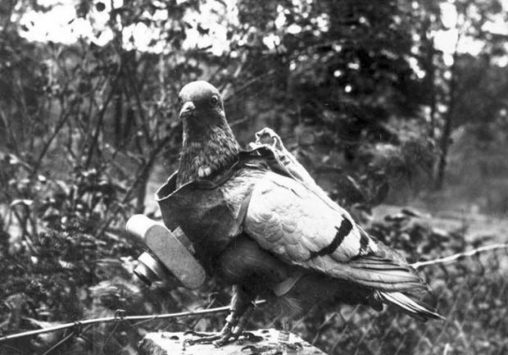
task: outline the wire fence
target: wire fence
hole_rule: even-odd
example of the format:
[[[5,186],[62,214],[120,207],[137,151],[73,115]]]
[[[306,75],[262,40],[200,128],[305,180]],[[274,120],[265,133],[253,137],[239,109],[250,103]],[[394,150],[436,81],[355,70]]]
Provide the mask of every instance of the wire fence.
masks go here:
[[[421,269],[434,290],[438,309],[446,318],[445,322],[433,321],[422,323],[391,309],[386,309],[379,313],[362,306],[342,306],[331,312],[316,309],[292,330],[329,354],[370,354],[374,355],[393,354],[508,354],[508,245],[500,244],[481,248],[453,256],[413,265]],[[157,322],[160,330],[175,331],[192,328],[204,318],[216,317],[217,324],[221,323],[228,306],[195,311],[143,316],[130,316],[120,309],[112,316],[73,322],[36,330],[0,336],[0,354],[25,354],[26,344],[49,344],[39,353],[44,354],[75,354],[84,353],[93,354],[136,353],[136,342],[141,339],[147,322]],[[262,305],[257,312],[263,314]]]
[[[327,315],[327,320],[319,326],[320,330],[312,342],[330,354],[370,354],[374,355],[393,354],[508,354],[508,255],[505,249],[475,256],[471,258],[456,257],[453,264],[433,263],[425,264],[425,276],[433,288],[439,311],[447,319],[443,322],[437,321],[419,322],[403,314],[389,310],[378,313],[359,307],[344,307],[339,311]],[[443,260],[451,262],[449,258]]]

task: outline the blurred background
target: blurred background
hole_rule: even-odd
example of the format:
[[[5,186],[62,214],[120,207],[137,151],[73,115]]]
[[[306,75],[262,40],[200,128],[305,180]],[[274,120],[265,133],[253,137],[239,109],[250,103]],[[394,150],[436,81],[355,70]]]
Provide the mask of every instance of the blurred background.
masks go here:
[[[243,145],[253,140],[255,131],[268,125],[280,134],[286,145],[336,201],[347,207],[372,234],[403,251],[411,261],[427,260],[480,246],[508,242],[508,0],[419,0],[415,1],[317,0],[256,1],[252,0],[97,0],[3,0],[0,4],[0,271],[0,331],[4,334],[45,327],[65,322],[114,314],[120,308],[131,314],[160,313],[228,304],[229,290],[210,279],[208,287],[195,293],[176,287],[147,287],[131,276],[132,266],[144,247],[124,231],[125,219],[137,212],[160,218],[152,193],[176,169],[182,130],[175,111],[177,92],[189,80],[208,80],[224,93],[228,119]],[[507,253],[492,252],[448,266],[429,266],[423,271],[436,292],[437,303],[448,321],[423,325],[391,310],[378,313],[357,306],[314,310],[294,330],[328,353],[377,354],[503,354],[508,352]],[[89,327],[64,341],[63,332],[0,344],[0,353],[136,354],[136,343],[149,330],[218,330],[221,316],[177,322],[118,323]],[[270,327],[270,317],[260,308],[250,327]]]

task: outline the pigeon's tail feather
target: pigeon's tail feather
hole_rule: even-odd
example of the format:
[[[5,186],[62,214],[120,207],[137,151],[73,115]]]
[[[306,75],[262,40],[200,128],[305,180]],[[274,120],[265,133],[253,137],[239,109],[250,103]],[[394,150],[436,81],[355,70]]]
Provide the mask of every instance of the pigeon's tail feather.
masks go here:
[[[431,319],[437,319],[444,320],[445,318],[439,314],[433,311],[426,305],[420,302],[415,300],[400,292],[389,292],[379,291],[378,294],[381,299],[385,302],[396,306],[408,314],[414,317],[423,321]]]

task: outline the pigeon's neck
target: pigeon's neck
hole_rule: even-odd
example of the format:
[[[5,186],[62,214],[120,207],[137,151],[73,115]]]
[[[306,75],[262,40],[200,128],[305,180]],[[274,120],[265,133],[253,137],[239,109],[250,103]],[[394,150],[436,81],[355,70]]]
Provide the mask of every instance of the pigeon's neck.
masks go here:
[[[223,127],[215,127],[208,130],[208,134],[204,135],[203,134],[195,135],[190,134],[184,130],[183,139],[183,144],[179,164],[179,169],[177,183],[177,187],[200,178],[204,178],[235,162],[240,151],[240,147],[229,126]]]

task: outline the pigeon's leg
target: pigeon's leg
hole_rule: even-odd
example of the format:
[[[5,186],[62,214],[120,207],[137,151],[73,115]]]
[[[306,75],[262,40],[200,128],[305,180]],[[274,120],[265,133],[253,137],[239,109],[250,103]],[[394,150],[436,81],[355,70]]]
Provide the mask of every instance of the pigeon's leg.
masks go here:
[[[215,335],[204,335],[197,333],[193,333],[193,335],[200,336],[200,338],[187,341],[188,344],[204,344],[213,343],[217,346],[222,346],[227,344],[233,342],[243,335],[243,330],[247,320],[254,307],[254,303],[255,295],[244,289],[243,287],[237,285],[233,287],[233,295],[231,303],[231,309],[229,314],[226,319],[226,323],[220,333]],[[251,337],[251,334],[244,334]]]

